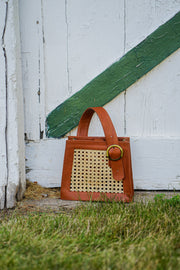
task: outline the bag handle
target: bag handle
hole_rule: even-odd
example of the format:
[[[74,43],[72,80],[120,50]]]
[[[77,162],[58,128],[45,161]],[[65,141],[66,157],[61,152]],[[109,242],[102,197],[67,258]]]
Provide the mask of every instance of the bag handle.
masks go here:
[[[88,136],[88,131],[90,123],[91,120],[94,113],[96,112],[102,125],[106,140],[107,146],[113,145],[114,144],[118,144],[118,140],[116,132],[113,124],[109,115],[106,110],[102,107],[90,107],[84,112],[80,120],[78,127],[77,136]]]
[[[80,120],[78,127],[77,136],[82,136],[87,137],[88,135],[88,131],[90,123],[91,120],[94,113],[96,112],[99,118],[103,128],[106,140],[107,146],[107,156],[109,159],[109,165],[112,169],[113,177],[116,180],[123,180],[124,178],[124,169],[122,160],[123,154],[123,149],[119,146],[118,141],[117,135],[113,124],[109,115],[104,108],[100,107],[89,107],[83,114]]]

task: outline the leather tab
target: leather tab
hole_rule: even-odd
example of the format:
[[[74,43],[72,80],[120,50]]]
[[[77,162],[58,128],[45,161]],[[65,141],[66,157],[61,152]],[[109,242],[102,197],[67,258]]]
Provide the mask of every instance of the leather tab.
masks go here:
[[[109,160],[109,166],[110,166],[112,170],[113,178],[118,181],[123,180],[125,177],[124,173],[124,169],[122,159],[121,159],[117,161],[113,161]]]
[[[118,181],[123,180],[125,177],[124,172],[124,168],[122,158],[121,158],[118,160],[117,160],[120,156],[121,155],[121,151],[117,148],[111,148],[109,152],[109,155],[111,159],[109,159],[109,166],[110,166],[112,170],[113,178]]]

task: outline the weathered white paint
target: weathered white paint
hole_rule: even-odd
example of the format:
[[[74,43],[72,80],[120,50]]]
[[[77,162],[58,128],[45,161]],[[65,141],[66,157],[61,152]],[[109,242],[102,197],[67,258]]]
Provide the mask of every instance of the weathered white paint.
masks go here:
[[[149,136],[167,136],[176,137],[180,136],[180,93],[179,89],[180,81],[180,49],[169,57],[145,76],[139,80],[136,84],[132,85],[128,90],[126,94],[126,128],[128,136],[140,136],[144,137]]]
[[[7,184],[7,167],[6,162],[7,164],[6,147],[6,137],[5,133],[6,127],[6,77],[5,79],[6,74],[5,69],[6,69],[5,65],[5,61],[3,49],[4,45],[3,44],[3,33],[5,24],[6,10],[6,6],[3,0],[0,3],[0,35],[1,39],[0,60],[0,209],[4,208],[5,196],[5,187]]]
[[[42,2],[43,29],[44,41],[44,50],[45,72],[46,94],[46,114],[52,110],[61,103],[69,96],[68,87],[68,51],[67,49],[68,45],[67,19],[66,1],[62,1],[56,0],[52,1],[46,0]],[[57,88],[59,93],[60,91],[62,95],[57,95]],[[26,35],[23,37],[27,39]]]
[[[21,81],[22,83],[21,72],[20,47],[19,24],[18,1],[8,1],[0,0],[0,27],[1,39],[0,66],[1,86],[0,91],[1,95],[0,100],[0,110],[1,114],[0,135],[1,142],[0,151],[0,208],[6,207],[10,208],[14,206],[16,202],[16,198],[21,200],[25,189],[25,172],[24,168],[25,164],[24,143],[24,131],[23,102],[23,95]],[[2,52],[4,47],[4,54]],[[2,35],[4,30],[4,36]],[[7,128],[7,134],[5,131]]]
[[[180,190],[180,170],[179,166],[180,162],[180,157],[179,153],[180,147],[180,138],[172,137],[132,137],[131,152],[132,150],[132,164],[133,168],[134,184],[136,189],[149,189],[154,190],[159,189],[176,190]]]
[[[69,87],[69,93],[70,95],[81,89],[88,82],[104,70],[112,63],[123,55],[124,45],[124,1],[115,0],[111,1],[101,1],[89,0],[90,1],[79,0],[75,1],[71,0],[66,2],[67,8],[68,45],[68,53]]]
[[[0,189],[0,209],[4,209],[5,205],[5,192],[6,194],[5,186],[1,186]]]
[[[26,156],[27,160],[26,163],[26,167],[27,179],[31,180],[32,182],[36,181],[41,185],[47,187],[55,187],[60,186],[61,182],[61,176],[63,165],[63,159],[65,148],[65,141],[66,139],[57,140],[53,139],[50,139],[46,140],[42,140],[35,142],[28,142],[26,145]]]
[[[24,97],[25,119],[25,132],[28,139],[32,140],[36,140],[40,138],[40,131],[44,131],[44,124],[45,120],[44,115],[44,108],[45,104],[44,97],[44,64],[43,37],[41,4],[41,0],[34,0],[30,1],[26,0],[20,0],[19,3],[20,23],[21,43],[22,68],[23,84]],[[22,22],[22,16],[25,19]]]
[[[44,123],[45,115],[87,83],[107,67],[140,42],[149,34],[179,11],[180,5],[180,0],[149,0],[145,1],[141,0],[135,1],[126,0],[122,1],[116,0],[109,1],[85,0],[67,0],[61,1],[53,0],[20,0],[20,16],[24,96],[25,102],[25,131],[29,142],[26,147],[26,155],[28,171],[27,176],[31,181],[36,181],[45,186],[60,186],[65,139],[57,140],[40,139],[40,131],[44,131]],[[105,106],[113,121],[119,136],[132,136],[132,154],[135,188],[142,189],[179,189],[179,159],[175,156],[179,150],[180,127],[178,118],[180,94],[179,90],[180,76],[180,53],[177,51],[157,67],[128,89],[125,93],[121,94]],[[94,117],[90,129],[90,135],[103,135],[102,129],[96,117]],[[163,158],[167,148],[170,152],[167,160]],[[70,134],[76,134],[75,128]],[[37,92],[40,90],[40,100]]]
[[[136,0],[138,1],[125,0],[125,29],[126,34],[125,39],[125,53],[131,49],[143,40],[150,34],[155,30],[162,24],[164,23],[176,14],[180,9],[180,0],[174,0],[176,1],[168,0]]]

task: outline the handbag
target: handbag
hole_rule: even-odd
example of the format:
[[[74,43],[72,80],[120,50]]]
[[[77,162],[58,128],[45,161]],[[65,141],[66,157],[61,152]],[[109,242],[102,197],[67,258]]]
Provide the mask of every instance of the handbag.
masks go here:
[[[130,137],[118,137],[109,115],[103,107],[91,107],[84,112],[80,120],[78,127],[77,136],[69,136],[66,142],[62,177],[61,194],[61,199],[65,200],[100,201],[111,200],[128,202],[132,201],[134,192],[133,187],[133,183],[130,148]],[[88,130],[91,119],[94,113],[97,114],[102,125],[105,137],[88,137]]]

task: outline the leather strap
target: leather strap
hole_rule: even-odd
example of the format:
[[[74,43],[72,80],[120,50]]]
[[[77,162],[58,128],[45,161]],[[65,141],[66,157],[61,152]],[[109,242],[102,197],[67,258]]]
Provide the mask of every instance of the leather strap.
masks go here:
[[[106,140],[107,146],[107,148],[112,145],[118,145],[118,140],[116,132],[110,117],[109,116],[105,109],[101,107],[89,107],[83,114],[80,120],[78,127],[77,136],[81,136],[85,137],[88,136],[88,131],[90,123],[91,120],[94,113],[96,112],[99,118],[103,128]],[[109,159],[109,165],[112,169],[113,177],[116,180],[120,180],[124,179],[124,169],[122,159],[116,160],[120,155],[121,154],[120,149],[116,147],[112,147],[109,152],[109,155],[112,160]]]
[[[88,108],[83,114],[80,120],[78,127],[77,136],[88,136],[88,131],[90,123],[90,122],[94,113],[96,112],[101,122],[104,132],[106,139],[107,145],[109,146],[113,144],[118,144],[118,142],[117,135],[111,120],[108,114],[104,108],[100,107],[90,107],[92,108]]]

